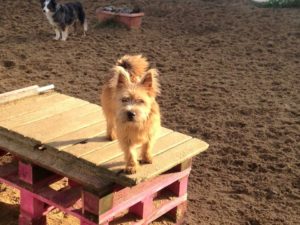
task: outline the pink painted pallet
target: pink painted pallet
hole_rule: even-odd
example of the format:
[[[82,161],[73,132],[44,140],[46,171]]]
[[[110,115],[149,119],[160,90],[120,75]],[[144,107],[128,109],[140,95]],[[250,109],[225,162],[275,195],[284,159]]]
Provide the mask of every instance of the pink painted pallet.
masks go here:
[[[68,185],[58,190],[53,189],[51,185],[64,177],[43,168],[23,161],[17,157],[15,160],[0,166],[0,181],[8,185],[16,188],[20,190],[20,206],[19,225],[42,225],[46,224],[46,214],[55,207],[62,211],[78,218],[81,225],[112,224],[148,224],[163,216],[170,218],[174,224],[180,224],[183,220],[186,211],[187,201],[187,190],[188,178],[191,168],[191,159],[179,164],[170,170],[154,178],[131,187],[125,187],[112,183],[107,183],[100,189],[95,191],[78,184],[72,180],[68,180]],[[6,154],[6,151],[0,149],[0,156]]]

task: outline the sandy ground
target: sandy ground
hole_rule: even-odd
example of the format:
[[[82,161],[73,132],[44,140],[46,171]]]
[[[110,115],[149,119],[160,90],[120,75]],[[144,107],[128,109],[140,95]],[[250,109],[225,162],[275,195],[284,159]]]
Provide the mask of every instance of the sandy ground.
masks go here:
[[[299,224],[300,218],[300,83],[300,24],[299,9],[258,9],[246,0],[175,0],[131,1],[142,5],[146,13],[142,29],[138,31],[129,31],[121,27],[102,27],[94,20],[94,12],[97,7],[109,4],[120,5],[125,1],[105,1],[87,0],[83,1],[88,15],[90,29],[87,37],[73,36],[66,42],[57,42],[51,39],[55,34],[40,11],[39,1],[0,0],[0,93],[35,84],[43,85],[54,83],[60,92],[98,103],[98,92],[116,59],[125,54],[141,53],[148,57],[152,65],[161,71],[162,95],[159,99],[163,116],[163,125],[204,140],[210,144],[209,150],[195,159],[189,187],[189,210],[186,220],[186,224],[234,224],[261,225],[265,224],[292,225]],[[0,225],[17,224],[18,206],[18,192],[0,184]],[[75,220],[56,211],[49,216],[49,224],[76,224]]]

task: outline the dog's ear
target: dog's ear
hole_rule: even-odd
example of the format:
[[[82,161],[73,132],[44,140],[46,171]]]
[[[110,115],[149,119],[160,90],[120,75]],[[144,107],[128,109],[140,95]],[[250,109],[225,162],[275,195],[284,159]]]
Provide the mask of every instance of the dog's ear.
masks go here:
[[[119,88],[122,88],[128,86],[129,82],[130,82],[129,79],[130,79],[127,75],[123,73],[119,73],[117,84],[118,89]]]
[[[160,94],[160,85],[158,81],[158,75],[159,75],[157,70],[155,69],[151,69],[147,71],[143,77],[140,82],[140,85],[148,91],[149,95],[153,96],[154,97]]]
[[[110,81],[109,86],[112,87],[117,87],[119,88],[127,86],[130,82],[130,76],[129,74],[123,67],[119,66],[115,66],[113,69],[113,77]]]

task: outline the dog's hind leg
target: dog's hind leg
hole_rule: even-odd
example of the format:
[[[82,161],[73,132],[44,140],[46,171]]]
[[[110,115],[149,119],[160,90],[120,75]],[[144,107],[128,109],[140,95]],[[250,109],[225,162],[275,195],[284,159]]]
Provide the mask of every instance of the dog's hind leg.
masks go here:
[[[83,36],[86,36],[86,33],[88,29],[88,26],[86,16],[84,11],[83,8],[80,8],[78,12],[78,18],[83,28]]]
[[[78,34],[77,33],[77,22],[74,22],[73,26],[74,28],[74,35]]]
[[[86,36],[86,31],[87,33],[88,27],[87,21],[85,18],[83,25],[83,36]]]
[[[55,35],[54,40],[59,40],[60,38],[60,30],[56,28],[55,29],[56,37]]]

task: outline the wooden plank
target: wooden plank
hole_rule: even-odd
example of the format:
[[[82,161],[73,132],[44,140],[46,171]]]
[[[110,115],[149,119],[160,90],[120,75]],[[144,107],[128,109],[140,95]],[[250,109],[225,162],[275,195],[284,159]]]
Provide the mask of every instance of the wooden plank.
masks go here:
[[[103,114],[101,109],[99,106],[92,104],[81,106],[75,109],[55,115],[51,117],[18,127],[12,129],[12,131],[19,133],[26,137],[32,138],[41,142],[47,142],[47,141],[71,132],[101,121],[103,120]]]
[[[95,150],[96,149],[101,148],[105,146],[110,146],[114,144],[117,144],[117,140],[113,141],[108,140],[106,134],[106,130],[103,130],[103,132],[96,136],[88,139],[84,144],[78,145],[74,145],[66,148],[61,151],[62,152],[70,154],[78,158]]]
[[[61,101],[71,97],[65,95],[54,92],[50,92],[50,93],[43,94],[25,98],[23,99],[11,102],[5,104],[1,104],[0,109],[1,110],[0,117],[0,121],[6,120],[12,118],[32,112],[39,110],[45,107],[50,104],[49,103]]]
[[[175,147],[168,150],[161,154],[157,155],[153,158],[153,163],[144,165],[142,169],[137,170],[136,174],[129,175],[124,173],[120,174],[120,179],[126,178],[135,182],[135,183],[139,183],[143,181],[154,177],[162,173],[187,160],[204,151],[208,148],[208,144],[198,139],[191,139]],[[109,164],[106,164],[107,168],[111,168]]]
[[[112,185],[108,175],[104,178],[105,174],[97,168],[81,161],[73,158],[64,158],[59,154],[57,154],[57,151],[54,152],[47,148],[45,151],[37,151],[33,150],[33,146],[36,142],[32,140],[33,143],[29,144],[29,142],[20,140],[17,135],[13,136],[7,136],[7,134],[0,130],[0,148],[4,149],[21,158],[44,168],[52,171],[56,173],[69,178],[80,184],[84,185],[85,187],[97,190],[102,188],[108,186]]]
[[[49,140],[46,144],[61,151],[62,150],[68,147],[76,144],[81,143],[83,144],[87,142],[92,138],[105,132],[106,130],[106,122],[103,117],[103,121],[91,125],[75,131],[58,137],[53,139]]]
[[[61,100],[62,101],[57,101],[50,104],[50,103],[42,108],[41,108],[36,111],[14,117],[1,122],[1,126],[8,128],[11,128],[24,125],[33,122],[47,118],[53,116],[53,115],[62,113],[81,106],[89,104],[88,102],[78,99],[70,97],[66,98]]]
[[[122,154],[122,152],[119,147],[119,145],[117,141],[111,141],[107,139],[106,134],[106,130],[99,136],[95,137],[91,139],[85,144],[81,146],[71,146],[71,147],[64,150],[64,151],[72,154],[79,158],[81,158],[91,162],[98,165],[98,161],[101,160],[107,161],[114,157],[118,156]],[[162,130],[161,128],[160,136],[166,135],[167,133],[172,132],[171,130],[164,128]],[[99,156],[101,156],[101,159],[99,159]],[[102,151],[100,152],[97,151]]]
[[[32,86],[23,88],[0,94],[0,104],[4,104],[9,102],[21,99],[27,97],[36,95],[41,94],[45,92],[51,91],[54,89],[54,85],[53,84],[42,87],[40,87],[37,85]]]
[[[153,150],[153,154],[154,158],[155,156],[164,152],[192,138],[188,136],[177,132],[172,132],[158,139],[154,146]],[[117,174],[124,169],[125,165],[123,155],[119,155],[118,157],[113,158],[109,161],[101,161],[99,158],[98,161],[100,166],[105,168]],[[100,156],[104,155],[101,153],[99,153]],[[137,169],[141,171],[142,168]]]
[[[16,90],[15,90],[8,92],[0,94],[0,104],[5,103],[19,99],[30,96],[36,95],[38,94],[38,90],[39,86],[37,85],[33,85],[35,86],[32,86]]]

